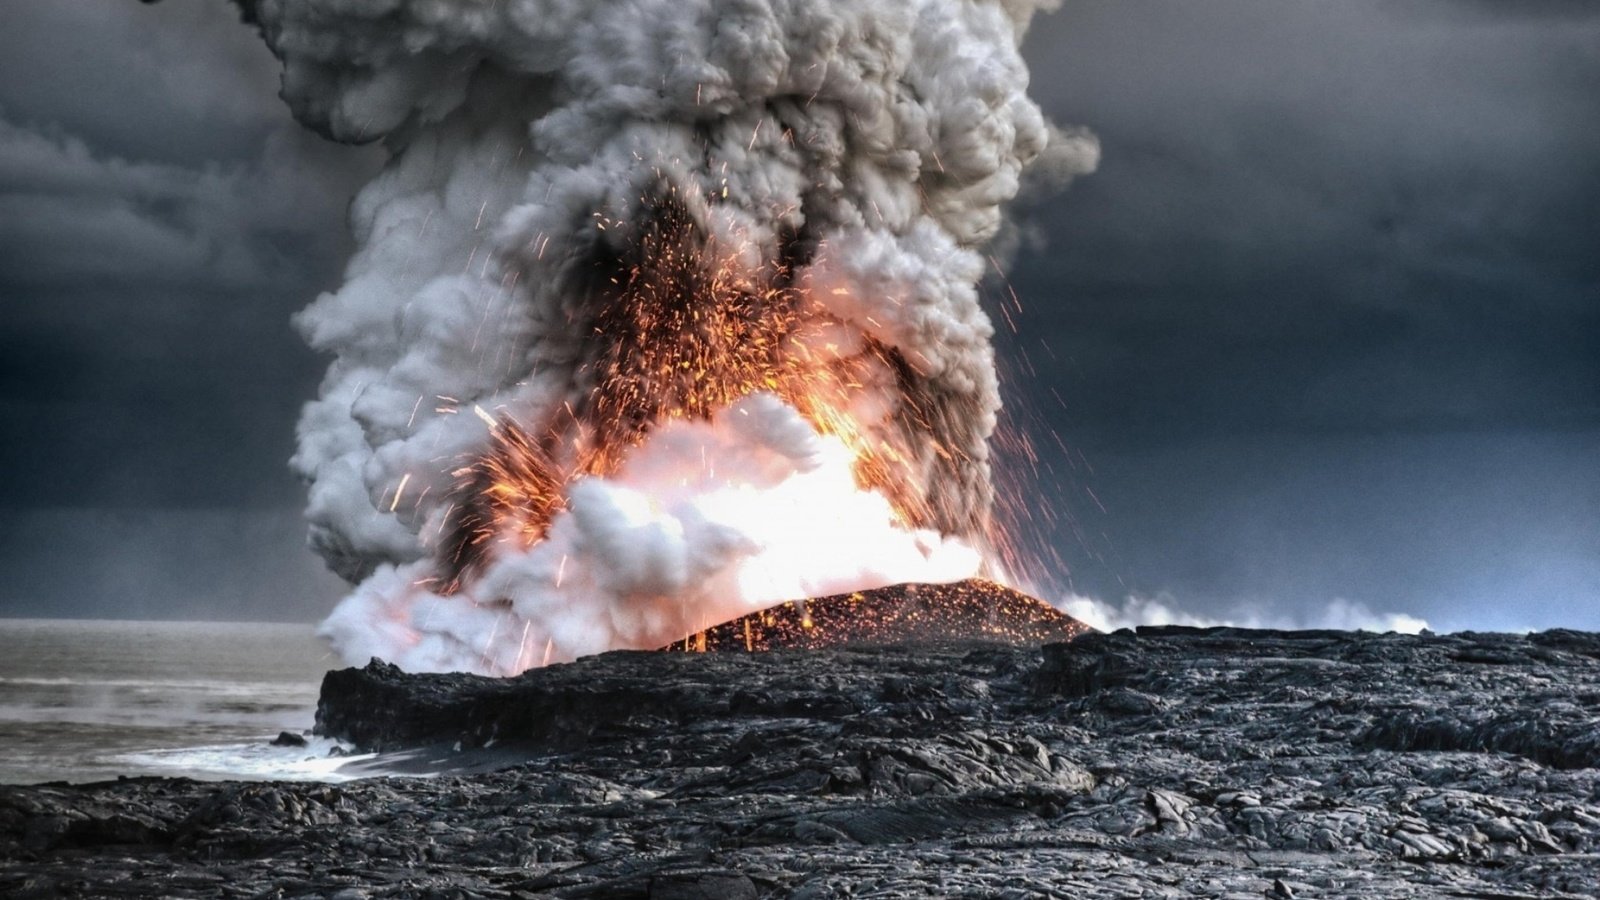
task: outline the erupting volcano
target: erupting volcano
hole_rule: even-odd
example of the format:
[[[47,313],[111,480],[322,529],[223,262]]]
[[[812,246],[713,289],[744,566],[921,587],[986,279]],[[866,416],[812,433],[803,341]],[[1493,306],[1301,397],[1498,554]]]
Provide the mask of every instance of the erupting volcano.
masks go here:
[[[392,160],[352,205],[357,248],[342,286],[317,300],[296,321],[313,347],[334,357],[318,398],[303,413],[294,468],[309,483],[312,546],[355,586],[322,631],[354,663],[377,655],[409,669],[509,673],[606,649],[658,647],[782,602],[899,584],[1000,576],[988,450],[1000,403],[988,320],[976,287],[1024,168],[1045,158],[1059,174],[1091,170],[1097,153],[1092,135],[1050,128],[1031,99],[1018,45],[1038,4],[1029,0],[710,0],[609,5],[544,2],[262,0],[244,6],[284,65],[283,95],[301,120],[340,141],[384,140]]]

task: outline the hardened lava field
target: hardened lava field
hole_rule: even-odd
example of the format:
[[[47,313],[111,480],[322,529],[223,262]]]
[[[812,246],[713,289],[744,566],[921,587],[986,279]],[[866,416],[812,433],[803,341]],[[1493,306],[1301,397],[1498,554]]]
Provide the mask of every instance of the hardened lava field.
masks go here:
[[[905,584],[821,598],[788,602],[734,619],[692,635],[663,649],[688,652],[759,651],[789,648],[816,649],[855,644],[899,644],[936,641],[986,640],[1022,644],[1067,641],[1091,630],[1085,624],[1033,597],[992,582],[974,579],[947,584]]]

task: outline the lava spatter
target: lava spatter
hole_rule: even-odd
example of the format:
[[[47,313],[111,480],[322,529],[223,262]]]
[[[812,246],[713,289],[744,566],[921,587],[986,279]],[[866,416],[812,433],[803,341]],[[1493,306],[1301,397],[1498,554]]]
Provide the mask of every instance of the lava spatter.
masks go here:
[[[663,649],[693,652],[743,651],[754,652],[781,649],[821,649],[827,647],[949,641],[986,640],[1010,644],[1037,644],[1070,640],[1089,631],[1088,626],[1035,598],[993,582],[975,579],[947,584],[904,584],[828,597],[782,603],[696,633]]]

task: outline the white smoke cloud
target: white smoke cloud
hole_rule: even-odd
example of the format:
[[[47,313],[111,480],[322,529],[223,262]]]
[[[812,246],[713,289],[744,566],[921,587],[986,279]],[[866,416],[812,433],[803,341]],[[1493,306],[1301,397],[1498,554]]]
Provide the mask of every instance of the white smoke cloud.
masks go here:
[[[323,625],[323,632],[349,660],[378,655],[412,670],[473,670],[502,674],[615,648],[647,649],[666,645],[686,634],[788,599],[828,595],[907,580],[951,581],[977,574],[981,559],[969,545],[930,531],[901,528],[884,496],[856,488],[850,468],[851,452],[837,439],[820,435],[794,411],[772,395],[756,393],[706,422],[679,420],[666,425],[613,476],[584,478],[569,488],[569,508],[556,516],[545,539],[523,552],[503,554],[458,594],[444,597],[418,587],[430,572],[429,562],[381,568]]]
[[[293,468],[309,482],[312,546],[359,588],[325,626],[349,660],[381,655],[418,668],[514,669],[593,650],[669,641],[677,631],[785,598],[912,579],[943,580],[974,573],[989,501],[988,444],[999,402],[987,319],[975,288],[1006,205],[1037,158],[1062,177],[1091,170],[1099,149],[1085,133],[1051,129],[1026,93],[1028,75],[1017,48],[1034,12],[1053,4],[1028,0],[659,0],[623,4],[558,0],[400,0],[376,5],[334,0],[261,0],[243,4],[284,66],[283,95],[298,119],[339,140],[384,140],[393,160],[358,196],[350,217],[359,246],[340,289],[319,298],[296,319],[311,346],[334,357],[319,397],[303,413]],[[763,418],[762,428],[740,426],[729,412],[706,424],[661,427],[614,475],[572,483],[543,544],[496,541],[488,564],[456,594],[443,598],[428,591],[455,496],[453,471],[490,445],[490,424],[502,416],[538,431],[564,410],[581,409],[594,389],[594,283],[606,276],[595,263],[636,250],[662,191],[671,191],[725,271],[758,272],[798,246],[791,277],[824,339],[801,351],[861,372],[847,411],[866,438],[899,447],[929,513],[910,524],[885,514],[891,501],[852,483],[836,442],[769,398],[741,404],[737,416]],[[888,371],[872,347],[888,347],[909,371]],[[686,477],[701,495],[674,489]]]
[[[1197,615],[1182,611],[1171,596],[1146,597],[1130,596],[1117,603],[1075,595],[1071,595],[1056,602],[1057,608],[1099,630],[1107,631],[1144,626],[1176,625],[1198,627],[1224,626],[1294,630],[1310,628],[1415,634],[1428,627],[1427,621],[1405,613],[1376,612],[1363,603],[1340,598],[1333,599],[1324,607],[1307,615],[1289,615],[1242,608],[1220,618]]]
[[[990,243],[989,254],[1007,270],[1022,250],[1041,251],[1048,245],[1048,236],[1040,215],[1058,193],[1066,189],[1074,180],[1097,171],[1101,157],[1101,145],[1097,135],[1085,127],[1062,128],[1051,122],[1048,126],[1050,137],[1045,150],[1026,170],[1018,198],[1007,206],[1007,214],[1000,231]]]

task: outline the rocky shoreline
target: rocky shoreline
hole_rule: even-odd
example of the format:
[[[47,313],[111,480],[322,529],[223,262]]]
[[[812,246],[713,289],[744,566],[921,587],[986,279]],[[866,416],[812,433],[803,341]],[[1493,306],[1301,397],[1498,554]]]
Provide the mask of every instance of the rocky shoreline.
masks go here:
[[[1525,635],[1402,635],[1149,628],[1030,648],[973,642],[755,653],[610,653],[500,681],[459,675],[409,676],[382,664],[328,673],[318,714],[319,730],[377,751],[397,767],[453,774],[365,779],[337,785],[137,779],[81,786],[0,786],[0,893],[6,896],[453,897],[1406,897],[1597,897],[1600,885],[1600,635],[1562,631]]]

